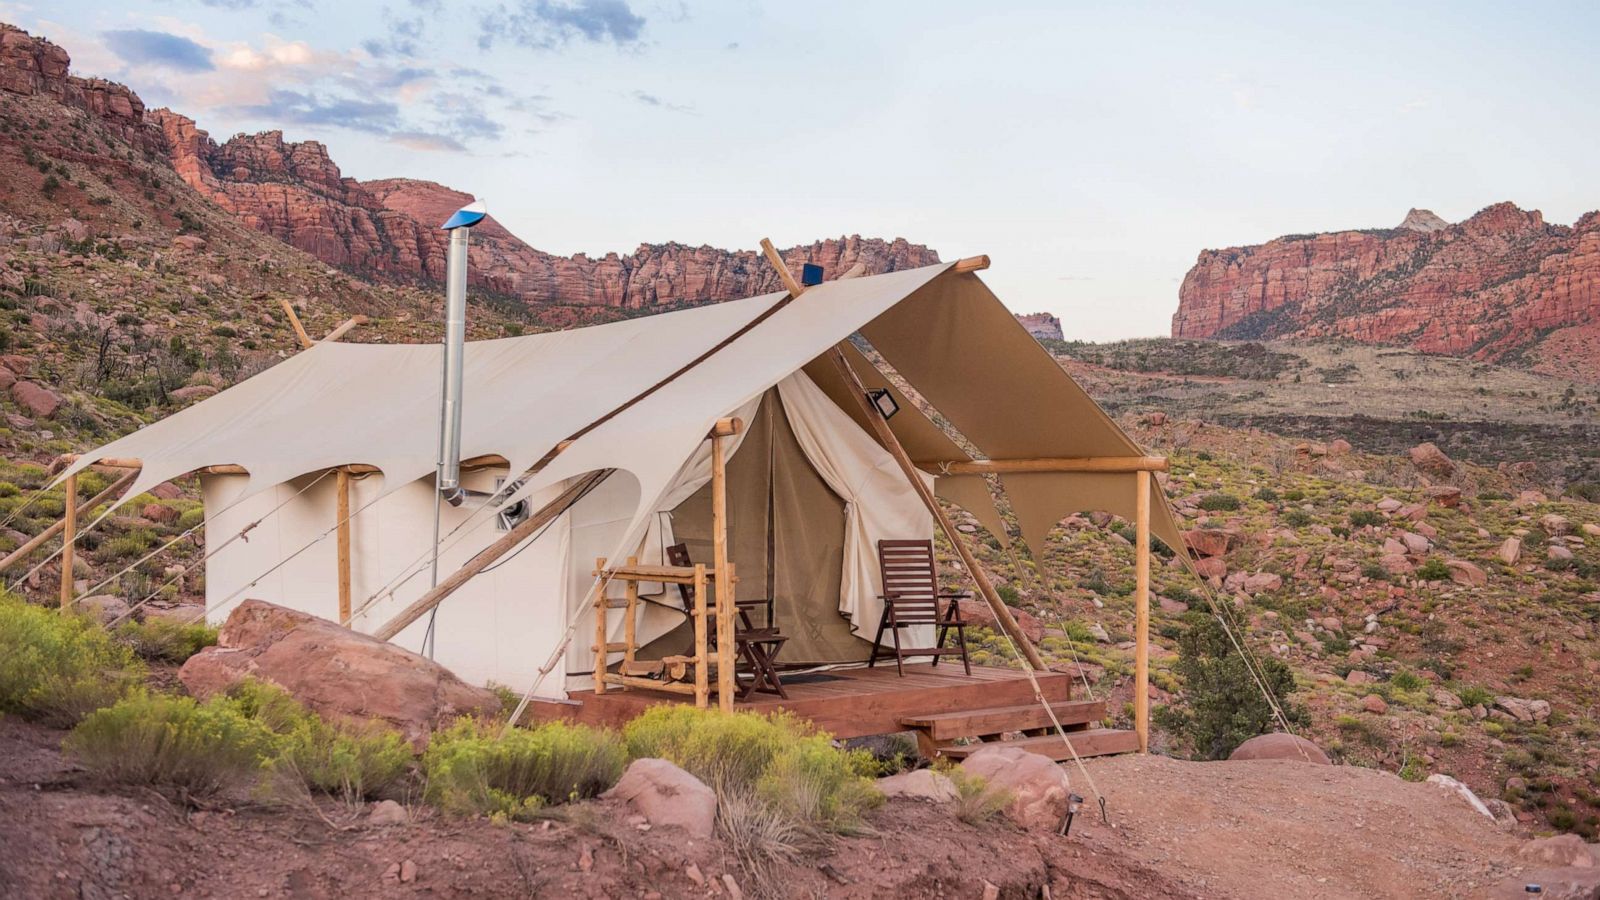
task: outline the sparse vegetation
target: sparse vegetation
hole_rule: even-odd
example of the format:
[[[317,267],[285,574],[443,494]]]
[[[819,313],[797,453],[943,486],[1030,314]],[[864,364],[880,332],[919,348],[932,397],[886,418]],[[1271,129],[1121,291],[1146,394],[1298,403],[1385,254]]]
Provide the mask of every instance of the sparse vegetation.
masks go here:
[[[553,722],[530,728],[513,728],[502,735],[500,724],[465,719],[433,737],[423,757],[428,799],[448,812],[465,815],[486,815],[522,821],[537,817],[547,806],[595,796],[616,782],[627,758],[622,740],[613,732]]]
[[[131,651],[113,641],[99,625],[85,617],[33,605],[0,590],[0,711],[56,727],[71,726],[95,710],[114,703],[142,680],[144,670]]]
[[[94,775],[108,782],[155,788],[185,800],[202,798],[252,782],[273,751],[273,736],[264,725],[244,714],[234,703],[220,697],[201,704],[190,698],[139,693],[89,715],[69,736],[64,747]]]
[[[1188,630],[1178,640],[1179,656],[1173,670],[1183,682],[1181,706],[1165,706],[1157,710],[1158,723],[1181,736],[1200,759],[1224,759],[1244,740],[1275,729],[1274,713],[1243,658],[1236,652],[1215,618],[1191,616]],[[1295,688],[1292,671],[1278,659],[1260,659],[1258,674],[1292,725],[1305,723],[1306,713],[1289,699]]]
[[[182,663],[205,647],[215,645],[217,641],[217,630],[203,623],[185,624],[167,619],[151,619],[142,622],[128,621],[117,627],[115,634],[117,640],[127,645],[139,656],[147,660],[174,663]]]

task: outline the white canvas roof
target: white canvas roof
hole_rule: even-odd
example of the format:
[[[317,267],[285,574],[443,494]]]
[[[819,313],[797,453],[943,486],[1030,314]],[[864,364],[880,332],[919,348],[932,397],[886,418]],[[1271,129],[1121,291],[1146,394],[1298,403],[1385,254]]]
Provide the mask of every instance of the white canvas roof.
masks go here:
[[[977,447],[993,458],[1141,455],[1141,451],[1037,344],[975,274],[951,272],[949,263],[881,275],[823,283],[785,305],[786,294],[774,294],[587,328],[467,344],[462,456],[506,456],[513,472],[525,471],[560,442],[591,427],[524,486],[528,493],[598,468],[626,469],[638,483],[639,501],[631,539],[714,423],[858,331]],[[387,485],[399,486],[433,472],[436,456],[441,347],[329,343],[318,345],[224,392],[79,458],[69,473],[103,458],[138,458],[144,467],[127,497],[168,479],[209,466],[232,464],[250,472],[248,494],[329,466],[363,463],[381,468]],[[1027,541],[1038,551],[1050,526],[1068,513],[1094,507],[1133,517],[1132,475],[1048,474],[1005,476],[1012,502]],[[890,424],[918,462],[969,457],[919,415],[900,415]],[[940,493],[964,504],[994,531],[1000,523],[977,476],[940,478]],[[1153,532],[1182,553],[1175,522],[1163,502],[1154,508]],[[880,378],[856,354],[855,364],[869,383]],[[827,391],[827,376],[814,364],[807,371]]]

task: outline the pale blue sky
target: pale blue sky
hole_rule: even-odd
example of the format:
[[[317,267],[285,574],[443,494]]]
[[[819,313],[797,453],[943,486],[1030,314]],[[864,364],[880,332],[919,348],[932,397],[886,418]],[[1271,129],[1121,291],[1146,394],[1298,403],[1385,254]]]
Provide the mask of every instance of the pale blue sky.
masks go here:
[[[1415,205],[1456,221],[1491,203],[1509,199],[1563,224],[1600,205],[1600,3],[845,3],[677,3],[654,0],[400,0],[332,3],[321,0],[0,0],[0,17],[66,45],[78,71],[128,82],[152,105],[173,105],[221,140],[236,132],[281,127],[289,138],[323,140],[348,176],[429,178],[485,197],[497,218],[537,248],[594,254],[668,240],[747,248],[768,235],[781,245],[853,232],[925,242],[949,258],[985,252],[995,261],[986,278],[1016,311],[1050,310],[1062,318],[1068,336],[1099,340],[1166,333],[1182,276],[1202,248],[1262,241],[1283,233],[1394,225]]]

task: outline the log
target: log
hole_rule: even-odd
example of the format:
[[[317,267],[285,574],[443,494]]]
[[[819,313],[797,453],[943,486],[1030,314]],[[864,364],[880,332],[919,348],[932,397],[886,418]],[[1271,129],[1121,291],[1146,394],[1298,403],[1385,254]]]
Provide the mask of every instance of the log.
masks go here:
[[[1148,471],[1138,471],[1135,476],[1136,492],[1136,595],[1136,667],[1134,691],[1135,727],[1140,753],[1148,753],[1149,745],[1149,633],[1150,611],[1149,603],[1151,550],[1150,545],[1150,514],[1152,474]]]
[[[726,466],[723,450],[724,437],[714,431],[711,438],[711,505],[713,560],[717,577],[715,582],[717,623],[718,689],[719,708],[724,712],[732,712],[736,685],[734,662],[734,622],[736,581],[728,558]],[[719,577],[726,573],[730,577]]]
[[[368,320],[366,316],[362,315],[357,315],[345,321],[328,333],[322,340],[324,342],[336,342],[344,335],[354,328],[360,325],[366,324]]]
[[[990,265],[990,258],[986,255],[978,255],[958,260],[952,270],[957,273],[967,273],[987,269]]]
[[[65,526],[64,517],[41,532],[0,560],[0,573],[24,558],[62,531]],[[136,480],[139,471],[135,470],[125,474],[81,506],[85,512],[90,512]]]
[[[70,610],[74,592],[74,546],[77,533],[77,474],[72,474],[65,479],[64,512],[63,543],[61,554],[60,606],[63,611]]]
[[[280,304],[293,328],[302,349],[309,349],[315,344],[307,333],[289,300],[280,297]]]
[[[350,473],[340,468],[336,474],[337,582],[338,596],[339,622],[346,623],[350,622],[352,608],[351,557]]]
[[[428,611],[436,607],[469,580],[551,522],[582,496],[612,473],[614,469],[604,469],[584,475],[559,495],[504,535],[474,556],[464,565],[408,606],[400,613],[373,633],[379,640],[389,640]]]

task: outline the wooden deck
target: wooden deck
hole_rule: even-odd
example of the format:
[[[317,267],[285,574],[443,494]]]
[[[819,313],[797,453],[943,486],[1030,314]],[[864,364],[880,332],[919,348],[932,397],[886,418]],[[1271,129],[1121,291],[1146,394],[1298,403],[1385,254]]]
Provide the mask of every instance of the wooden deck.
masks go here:
[[[904,678],[897,675],[894,664],[829,670],[820,677],[792,676],[784,684],[790,699],[784,700],[770,694],[758,694],[736,704],[736,709],[767,712],[784,708],[840,738],[896,733],[908,729],[903,720],[978,711],[999,707],[1018,707],[1036,704],[1030,682],[1020,670],[974,666],[972,676],[965,675],[960,665],[946,661],[935,667],[925,664],[906,664]],[[561,718],[596,726],[619,727],[655,704],[691,702],[686,696],[649,690],[612,688],[600,696],[590,691],[572,692],[569,703],[534,702],[529,709],[535,719]],[[1046,672],[1037,675],[1046,698],[1054,703],[1070,700],[1072,678],[1062,673]]]

